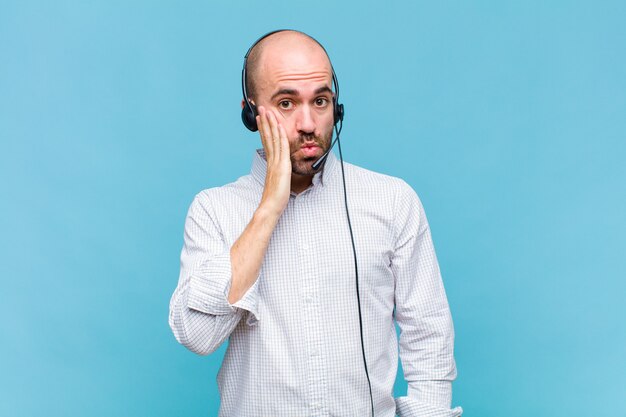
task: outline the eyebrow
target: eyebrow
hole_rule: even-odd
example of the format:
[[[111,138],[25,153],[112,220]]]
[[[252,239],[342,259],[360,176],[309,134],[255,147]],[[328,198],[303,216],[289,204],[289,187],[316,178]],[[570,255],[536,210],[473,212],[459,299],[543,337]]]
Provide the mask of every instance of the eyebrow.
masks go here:
[[[277,92],[272,95],[271,100],[273,100],[277,97],[281,95],[287,95],[298,96],[300,95],[298,91],[294,89],[289,89],[285,88],[285,89],[278,90]],[[315,95],[327,92],[332,94],[333,92],[331,88],[327,86],[323,86],[315,90],[314,93]]]
[[[300,93],[296,90],[292,89],[281,89],[272,95],[271,100],[274,100],[277,96],[284,95],[293,95],[298,96],[299,94]]]
[[[331,88],[327,86],[325,86],[318,88],[314,93],[315,95],[320,94],[324,92],[328,92],[328,93],[332,94],[333,92]]]

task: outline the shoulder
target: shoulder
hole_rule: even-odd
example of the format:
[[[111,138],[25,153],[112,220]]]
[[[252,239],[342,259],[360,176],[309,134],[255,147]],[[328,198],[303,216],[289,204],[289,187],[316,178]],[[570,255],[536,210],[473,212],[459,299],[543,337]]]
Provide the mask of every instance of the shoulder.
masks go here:
[[[376,193],[379,195],[398,200],[414,199],[419,201],[417,194],[413,188],[405,181],[401,178],[377,172],[355,165],[348,163],[343,163],[346,170],[346,180],[350,187],[359,189],[365,192]]]
[[[223,201],[227,201],[244,199],[248,199],[259,193],[259,190],[262,190],[262,185],[256,182],[251,175],[244,175],[233,182],[220,186],[205,189],[196,194],[195,199],[203,201],[210,201],[216,203]]]
[[[383,213],[394,225],[397,234],[410,225],[415,225],[421,230],[428,226],[424,208],[418,195],[411,185],[404,180],[400,178],[376,172],[345,162],[347,190],[355,198],[357,202],[371,209],[376,209],[378,214]]]
[[[260,184],[256,183],[250,175],[245,175],[233,182],[220,186],[204,189],[195,195],[191,204],[191,208],[196,208],[209,213],[214,213],[227,212],[247,204],[251,204],[259,199],[262,191]]]

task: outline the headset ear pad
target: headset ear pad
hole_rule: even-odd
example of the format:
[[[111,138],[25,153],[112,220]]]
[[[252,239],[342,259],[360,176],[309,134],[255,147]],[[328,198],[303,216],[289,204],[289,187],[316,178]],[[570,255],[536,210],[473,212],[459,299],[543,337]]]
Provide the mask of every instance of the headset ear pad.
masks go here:
[[[258,130],[256,119],[257,111],[255,105],[250,103],[251,102],[247,102],[242,109],[241,118],[242,116],[242,121],[246,128],[253,132]]]
[[[343,104],[338,104],[337,101],[336,97],[333,97],[334,120],[335,125],[341,121],[343,121],[344,115],[344,108]]]

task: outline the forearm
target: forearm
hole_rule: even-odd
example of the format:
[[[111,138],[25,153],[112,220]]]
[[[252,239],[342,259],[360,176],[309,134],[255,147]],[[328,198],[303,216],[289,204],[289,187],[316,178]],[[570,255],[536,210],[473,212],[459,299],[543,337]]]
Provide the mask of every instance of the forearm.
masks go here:
[[[257,280],[270,240],[272,234],[278,222],[280,214],[273,212],[261,204],[254,214],[250,222],[230,249],[231,267],[232,271],[231,284],[228,299],[229,303],[233,304],[240,300],[241,298]]]

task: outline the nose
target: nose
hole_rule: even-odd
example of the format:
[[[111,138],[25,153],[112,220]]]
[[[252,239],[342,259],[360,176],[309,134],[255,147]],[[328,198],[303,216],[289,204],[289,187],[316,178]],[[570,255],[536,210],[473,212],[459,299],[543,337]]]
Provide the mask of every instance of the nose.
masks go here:
[[[314,133],[316,125],[315,118],[312,109],[307,105],[301,107],[300,111],[298,112],[298,116],[296,122],[296,126],[297,130],[301,133],[310,134]]]

